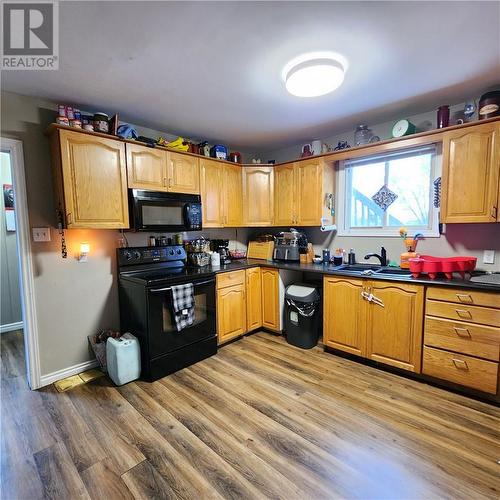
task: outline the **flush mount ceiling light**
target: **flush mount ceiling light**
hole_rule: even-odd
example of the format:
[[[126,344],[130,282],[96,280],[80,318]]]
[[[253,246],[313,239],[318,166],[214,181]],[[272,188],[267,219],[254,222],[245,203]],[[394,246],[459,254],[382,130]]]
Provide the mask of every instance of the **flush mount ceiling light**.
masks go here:
[[[315,97],[327,94],[335,90],[342,84],[347,66],[347,62],[344,57],[339,54],[328,52],[315,52],[301,55],[289,62],[283,70],[282,75],[287,91],[293,95],[300,97]]]

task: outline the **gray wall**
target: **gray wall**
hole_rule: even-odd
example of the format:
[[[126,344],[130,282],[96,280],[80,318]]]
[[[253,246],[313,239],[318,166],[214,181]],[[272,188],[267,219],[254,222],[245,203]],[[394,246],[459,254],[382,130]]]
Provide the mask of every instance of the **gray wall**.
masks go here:
[[[22,321],[22,315],[19,280],[16,232],[6,230],[5,210],[3,194],[3,184],[12,184],[10,157],[8,153],[2,152],[0,155],[0,188],[2,188],[2,193],[0,205],[0,272],[1,276],[0,315],[0,325],[4,326],[14,323],[18,323]]]
[[[424,254],[443,256],[452,256],[456,255],[473,256],[478,258],[478,267],[490,271],[500,271],[500,224],[450,224],[445,227],[445,233],[438,238],[429,238],[419,243],[418,251]],[[337,236],[335,232],[327,233],[322,233],[317,229],[310,229],[306,231],[315,248],[316,253],[320,255],[323,248],[329,248],[333,250],[337,248],[355,249],[358,260],[363,260],[363,256],[370,252],[379,250],[382,245],[386,248],[391,260],[399,261],[399,256],[404,250],[401,240],[397,234],[393,237],[369,237],[355,236],[345,237]],[[279,162],[289,161],[300,157],[302,144],[299,144],[285,148],[259,153],[263,159],[275,159]],[[419,131],[426,131],[436,128],[437,113],[435,109],[407,118],[416,125]],[[391,121],[377,124],[368,124],[372,131],[383,140],[391,138],[391,131],[396,119]],[[347,140],[349,144],[354,145],[354,130],[321,139],[332,146],[337,146],[338,141]],[[494,265],[481,263],[484,249],[496,250],[496,256]],[[459,103],[451,107],[451,122],[462,116],[464,103]],[[305,139],[304,144],[311,141]]]
[[[2,97],[1,136],[23,140],[30,227],[50,226],[52,241],[48,243],[31,243],[34,266],[35,295],[39,332],[41,371],[44,375],[91,359],[87,346],[87,336],[103,328],[119,328],[119,318],[115,255],[121,233],[111,230],[68,230],[66,234],[68,258],[62,259],[60,251],[60,238],[55,227],[55,211],[53,201],[51,163],[49,144],[44,132],[47,126],[54,121],[56,107],[55,103],[36,98],[3,92]],[[206,235],[236,240],[236,232],[243,245],[247,241],[246,230],[233,230],[208,231]],[[89,241],[91,249],[88,264],[77,263],[80,241]],[[130,245],[145,245],[147,235],[128,233]],[[138,127],[138,133],[154,137],[168,134]],[[232,241],[230,246],[237,247],[236,241]]]
[[[31,243],[34,265],[35,298],[38,319],[41,365],[42,376],[91,359],[87,346],[87,336],[102,328],[119,328],[119,318],[116,274],[115,251],[120,235],[119,231],[105,230],[67,230],[68,259],[61,259],[60,242],[55,225],[50,154],[48,141],[43,132],[54,119],[55,103],[11,93],[2,93],[1,135],[23,140],[30,226],[51,226],[53,240],[49,243]],[[480,248],[498,248],[500,237],[498,225],[467,225],[448,229],[448,234],[440,239],[422,243],[422,248],[431,253],[444,252],[479,254]],[[356,238],[352,243],[347,239],[331,239],[331,234],[326,235],[316,230],[309,230],[318,251],[324,245],[354,247],[359,254],[377,248],[382,242],[386,245],[391,256],[401,251],[399,239]],[[230,238],[232,247],[245,245],[252,230],[243,229],[205,231],[208,236]],[[78,263],[77,258],[80,241],[88,241],[91,247],[89,262],[85,264]],[[147,235],[128,233],[130,245],[145,245]],[[140,133],[158,135],[156,131],[141,130]],[[498,260],[493,269],[500,269]]]

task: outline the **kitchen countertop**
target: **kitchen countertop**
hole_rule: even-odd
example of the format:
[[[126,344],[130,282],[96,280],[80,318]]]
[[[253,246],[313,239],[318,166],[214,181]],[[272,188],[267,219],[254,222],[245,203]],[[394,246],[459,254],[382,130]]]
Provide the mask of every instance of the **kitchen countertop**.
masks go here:
[[[424,277],[414,278],[410,276],[381,274],[361,275],[352,271],[340,270],[332,265],[326,266],[322,264],[305,264],[289,262],[285,262],[267,261],[255,259],[248,259],[231,262],[230,264],[213,267],[209,267],[208,272],[220,273],[241,270],[257,266],[295,271],[316,273],[324,275],[341,276],[373,280],[392,281],[433,286],[458,287],[456,288],[474,289],[486,291],[500,292],[500,286],[495,284],[486,284],[455,278],[449,280],[440,278],[434,280]]]

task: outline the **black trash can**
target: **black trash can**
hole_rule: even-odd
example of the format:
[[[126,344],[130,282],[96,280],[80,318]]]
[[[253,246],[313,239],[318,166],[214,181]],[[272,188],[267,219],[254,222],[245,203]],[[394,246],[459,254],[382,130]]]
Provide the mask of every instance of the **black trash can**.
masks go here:
[[[298,283],[287,286],[285,293],[285,331],[287,342],[292,345],[305,349],[309,349],[317,345],[321,329],[321,296],[317,287],[307,284]]]

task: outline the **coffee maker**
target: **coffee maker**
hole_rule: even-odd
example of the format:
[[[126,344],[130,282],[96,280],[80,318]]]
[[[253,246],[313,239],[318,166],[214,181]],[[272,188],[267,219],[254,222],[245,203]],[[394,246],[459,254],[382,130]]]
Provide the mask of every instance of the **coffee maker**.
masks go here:
[[[220,254],[220,260],[222,265],[231,263],[230,255],[228,246],[229,246],[229,239],[211,239],[212,246],[212,250]]]

